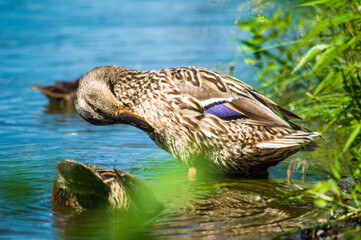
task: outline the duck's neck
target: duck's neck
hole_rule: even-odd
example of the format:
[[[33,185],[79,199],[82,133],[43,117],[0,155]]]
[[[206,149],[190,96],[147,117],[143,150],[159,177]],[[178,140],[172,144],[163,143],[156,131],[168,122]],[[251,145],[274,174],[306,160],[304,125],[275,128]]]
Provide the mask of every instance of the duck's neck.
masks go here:
[[[158,146],[176,156],[180,155],[177,151],[187,153],[182,150],[182,146],[186,147],[185,143],[189,142],[188,137],[179,117],[179,109],[174,102],[174,98],[178,96],[179,98],[179,93],[175,85],[164,76],[154,71],[128,71],[122,73],[122,77],[118,79],[118,83],[114,84],[114,91],[121,101],[124,108],[143,118],[154,128],[154,132],[150,133],[147,133]]]
[[[147,133],[152,140],[162,149],[170,153],[175,157],[183,162],[190,157],[191,151],[196,148],[188,146],[192,141],[187,134],[188,132],[186,128],[182,123],[179,114],[179,109],[173,108],[174,104],[167,98],[163,94],[158,92],[151,97],[147,94],[147,99],[141,101],[141,102],[137,107],[134,112],[145,119],[154,129],[152,133]]]

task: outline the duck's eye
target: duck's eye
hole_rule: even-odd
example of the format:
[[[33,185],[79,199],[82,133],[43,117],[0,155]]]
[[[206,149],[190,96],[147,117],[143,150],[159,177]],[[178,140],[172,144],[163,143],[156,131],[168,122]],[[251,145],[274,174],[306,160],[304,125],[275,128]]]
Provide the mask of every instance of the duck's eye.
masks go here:
[[[98,113],[101,111],[97,108],[95,107],[94,107],[93,106],[93,110]]]

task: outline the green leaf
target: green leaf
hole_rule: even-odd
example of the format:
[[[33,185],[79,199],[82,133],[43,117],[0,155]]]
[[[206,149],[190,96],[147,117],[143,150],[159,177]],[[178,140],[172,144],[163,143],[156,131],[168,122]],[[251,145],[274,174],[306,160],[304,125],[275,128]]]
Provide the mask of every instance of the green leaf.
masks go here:
[[[245,31],[252,31],[250,30],[254,28],[254,21],[248,20],[237,24],[237,27]]]
[[[328,65],[342,52],[347,48],[346,45],[341,46],[343,47],[335,46],[330,48],[321,55],[319,59],[316,63],[314,67],[313,66],[313,71],[316,73],[322,70]]]
[[[331,71],[328,75],[317,87],[312,96],[314,97],[318,95],[317,94],[327,86],[334,86],[334,82],[336,84],[338,84],[342,82],[342,75],[339,73],[335,74],[337,73],[335,71]],[[335,76],[336,74],[336,78]]]
[[[239,44],[238,47],[238,51],[245,52],[249,53],[248,52],[252,53],[254,52],[254,48],[249,46],[250,45],[244,44]]]
[[[344,51],[348,48],[352,46],[358,42],[361,38],[361,32],[350,40],[345,44],[342,44],[338,46],[335,46],[330,48],[322,54],[319,60],[316,64],[313,69],[314,72],[319,72],[329,65],[330,63]]]
[[[315,0],[313,1],[305,1],[305,3],[302,3],[297,6],[312,6],[318,4],[326,3],[330,1],[331,0]]]
[[[333,193],[337,195],[341,195],[341,193],[340,189],[337,184],[337,183],[334,179],[330,179],[328,180],[329,182],[329,190],[333,192]],[[339,180],[341,178],[340,176]]]
[[[348,139],[343,149],[343,152],[345,152],[349,149],[351,145],[359,134],[361,130],[361,123],[357,124],[354,130]]]
[[[245,60],[246,64],[251,65],[256,65],[257,64],[256,60],[255,60],[251,58],[246,57]]]
[[[321,91],[325,91],[335,86],[339,86],[343,81],[343,75],[341,71],[338,71],[337,73],[333,70],[331,70],[327,76],[317,87],[312,95],[312,97],[311,99],[315,98]],[[343,68],[343,72],[346,76],[347,75],[352,71],[357,71],[357,67],[353,65],[351,65],[344,69]]]
[[[334,25],[338,25],[355,19],[361,19],[361,15],[357,14],[349,13],[344,13],[346,14],[339,15],[326,19],[325,19],[320,22],[302,39],[299,44],[294,50],[294,52],[296,52],[301,48],[307,44],[309,42],[322,31],[327,28]]]
[[[318,199],[314,201],[314,203],[317,207],[322,208],[328,207],[327,206],[327,201],[326,201],[322,199]]]
[[[292,74],[293,74],[305,64],[312,59],[321,52],[329,47],[329,45],[324,44],[320,44],[313,47],[309,50],[308,50],[306,54],[303,55],[300,61],[293,71],[292,70]]]

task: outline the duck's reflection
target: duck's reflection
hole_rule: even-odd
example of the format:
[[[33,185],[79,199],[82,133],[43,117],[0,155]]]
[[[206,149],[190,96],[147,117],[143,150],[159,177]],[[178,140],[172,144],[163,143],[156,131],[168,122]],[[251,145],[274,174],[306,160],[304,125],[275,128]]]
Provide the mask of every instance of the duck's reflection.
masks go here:
[[[173,184],[162,179],[165,187],[160,184],[153,188],[156,196],[163,201],[166,207],[164,211],[159,210],[158,215],[153,217],[141,212],[118,212],[106,210],[90,210],[79,212],[65,212],[70,210],[54,206],[54,226],[58,228],[60,236],[66,238],[77,237],[102,236],[102,238],[171,238],[217,238],[222,237],[255,239],[266,238],[273,234],[301,227],[303,219],[302,215],[310,211],[310,209],[280,200],[268,201],[276,198],[281,194],[276,189],[285,187],[284,185],[265,179],[199,179],[195,181],[184,180]],[[144,195],[143,204],[151,201]]]
[[[50,101],[48,105],[45,108],[44,113],[47,114],[51,115],[55,114],[59,114],[72,115],[76,116],[78,115],[76,111],[75,106],[74,104],[64,104],[64,102],[58,101]]]
[[[254,180],[256,179],[232,180],[227,180],[219,180],[211,186],[204,185],[199,187],[199,191],[189,203],[181,207],[174,212],[158,219],[153,226],[153,234],[164,236],[175,236],[179,235],[189,238],[194,238],[209,237],[213,238],[222,237],[244,237],[250,239],[266,238],[273,234],[294,229],[302,225],[301,221],[296,219],[311,210],[310,209],[294,206],[290,207],[289,203],[278,201],[269,201],[270,199],[277,198],[277,193],[276,188],[284,186],[268,180]]]

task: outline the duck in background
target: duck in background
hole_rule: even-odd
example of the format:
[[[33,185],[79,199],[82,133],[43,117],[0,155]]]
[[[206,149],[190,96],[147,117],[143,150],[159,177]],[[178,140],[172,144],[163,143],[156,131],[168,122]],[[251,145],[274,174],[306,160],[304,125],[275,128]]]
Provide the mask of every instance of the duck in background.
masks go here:
[[[73,105],[76,97],[76,93],[78,86],[79,82],[79,78],[73,81],[58,81],[56,82],[52,85],[42,86],[36,85],[32,85],[33,88],[36,89],[40,90],[50,101],[54,101],[61,102],[66,105]]]

